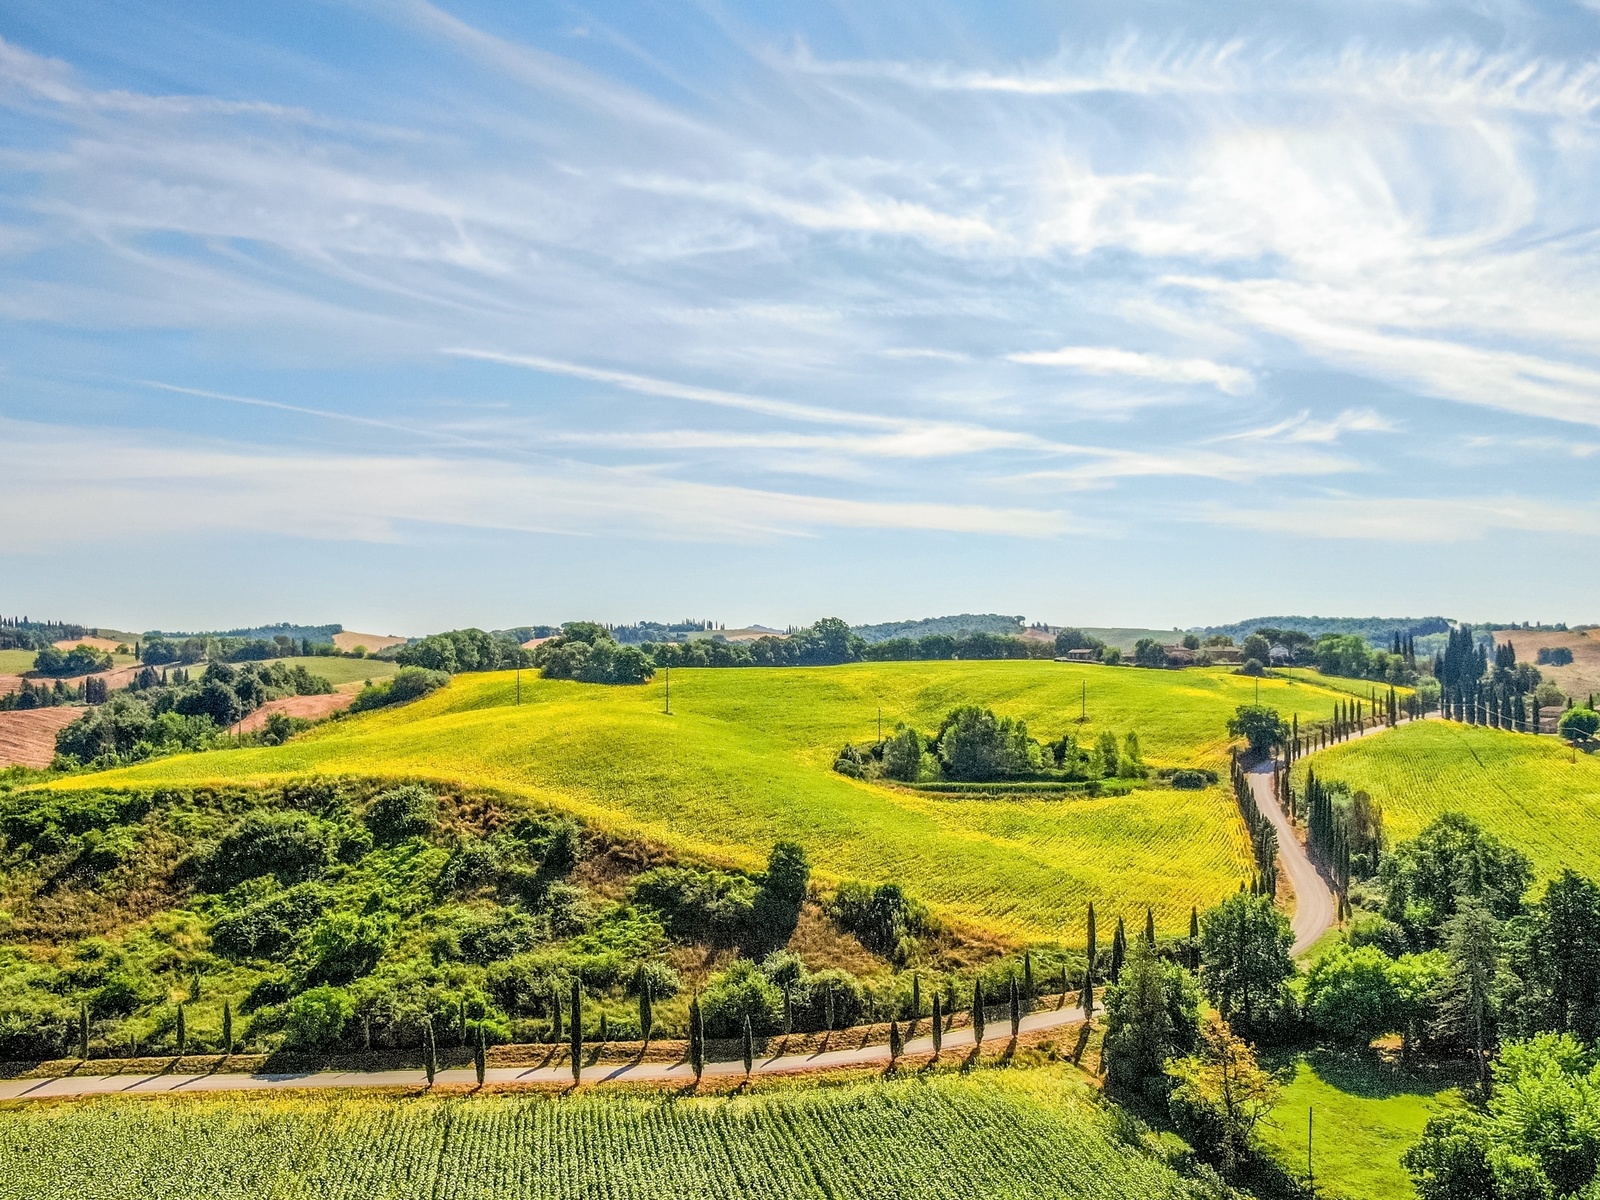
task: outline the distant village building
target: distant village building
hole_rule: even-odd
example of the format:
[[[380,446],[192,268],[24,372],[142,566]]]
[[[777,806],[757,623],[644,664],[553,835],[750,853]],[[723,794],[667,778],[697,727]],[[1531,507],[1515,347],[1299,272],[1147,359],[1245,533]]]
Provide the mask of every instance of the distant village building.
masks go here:
[[[1178,667],[1193,666],[1196,661],[1196,651],[1180,644],[1163,646],[1164,653],[1169,667]]]
[[[1203,651],[1214,664],[1225,665],[1239,665],[1244,661],[1242,649],[1236,646],[1208,646]]]
[[[1058,656],[1056,661],[1075,662],[1098,662],[1096,651],[1088,648],[1068,650],[1063,656]]]
[[[1269,655],[1271,666],[1283,666],[1290,665],[1293,660],[1293,653],[1289,648],[1281,644],[1270,646]]]

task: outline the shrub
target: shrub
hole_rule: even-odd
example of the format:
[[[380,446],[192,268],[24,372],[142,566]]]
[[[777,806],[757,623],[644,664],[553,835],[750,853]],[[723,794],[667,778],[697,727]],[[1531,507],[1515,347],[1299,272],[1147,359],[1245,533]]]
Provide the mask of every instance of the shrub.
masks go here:
[[[340,987],[324,986],[308,990],[290,1000],[285,1014],[284,1045],[289,1048],[310,1051],[323,1051],[334,1048],[340,1040],[344,1029],[355,1013],[355,1003],[347,992]]]
[[[848,882],[841,885],[829,905],[829,913],[842,928],[854,934],[870,951],[902,960],[910,950],[909,941],[927,931],[928,920],[926,908],[908,897],[897,884],[884,884],[876,887],[858,882]]]
[[[1173,772],[1171,779],[1171,784],[1173,788],[1181,790],[1202,790],[1210,784],[1205,772],[1192,769],[1180,769]]]
[[[348,983],[371,970],[376,965],[388,943],[390,935],[389,922],[381,916],[370,916],[339,909],[321,915],[310,928],[303,953],[305,978],[312,983]]]
[[[768,1036],[782,1027],[783,997],[779,988],[748,960],[739,960],[725,971],[714,977],[699,998],[708,1036],[725,1038],[737,1036],[747,1019],[756,1036]]]
[[[224,890],[242,881],[270,874],[286,885],[301,882],[321,872],[334,860],[334,832],[327,823],[304,813],[289,811],[266,812],[257,810],[248,814],[232,827],[215,848],[205,866],[205,874],[218,891]]]
[[[1600,728],[1600,713],[1588,708],[1572,708],[1561,715],[1558,726],[1561,736],[1570,741],[1579,742],[1592,739]]]
[[[688,866],[663,866],[639,874],[630,889],[631,901],[656,911],[669,934],[682,940],[703,941],[722,946],[735,945],[748,935],[759,889],[755,882],[742,874]]]
[[[1392,977],[1393,961],[1373,944],[1359,947],[1343,947],[1321,958],[1312,967],[1306,979],[1306,1010],[1312,1022],[1321,1032],[1335,1038],[1364,1044],[1399,1027],[1403,1021],[1399,996]]]
[[[1391,958],[1397,958],[1409,949],[1405,929],[1395,922],[1375,913],[1356,917],[1350,924],[1347,935],[1348,944],[1354,948],[1368,946],[1375,947]]]
[[[448,684],[449,673],[415,667],[403,667],[388,680],[364,687],[351,705],[350,712],[360,712],[417,700]]]
[[[213,948],[219,953],[231,958],[274,957],[288,950],[296,936],[332,903],[333,893],[321,884],[310,882],[296,885],[276,895],[249,903],[214,922],[210,931]]]
[[[434,793],[421,785],[409,784],[384,792],[374,800],[364,819],[365,824],[379,844],[392,845],[414,836],[428,836],[437,829],[439,822],[438,800]]]

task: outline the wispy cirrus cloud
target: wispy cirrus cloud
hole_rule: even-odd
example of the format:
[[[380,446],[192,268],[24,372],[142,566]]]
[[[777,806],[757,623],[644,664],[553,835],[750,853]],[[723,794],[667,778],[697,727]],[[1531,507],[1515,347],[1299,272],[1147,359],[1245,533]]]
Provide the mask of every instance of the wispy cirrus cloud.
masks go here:
[[[1010,361],[1026,365],[1060,367],[1093,375],[1130,377],[1174,384],[1209,384],[1231,394],[1240,394],[1249,390],[1254,382],[1252,375],[1243,369],[1196,358],[1179,359],[1109,347],[1070,346],[1053,350],[1017,352],[1007,356]]]

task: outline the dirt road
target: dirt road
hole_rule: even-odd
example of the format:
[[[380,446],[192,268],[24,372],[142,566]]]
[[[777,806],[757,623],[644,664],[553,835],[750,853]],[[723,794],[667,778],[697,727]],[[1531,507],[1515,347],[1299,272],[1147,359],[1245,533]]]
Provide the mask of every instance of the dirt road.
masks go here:
[[[0,1080],[0,1100],[47,1099],[96,1095],[139,1095],[260,1090],[422,1087],[427,1081],[421,1068],[373,1072],[321,1072],[298,1074],[79,1075],[45,1079]],[[798,1074],[889,1063],[889,1050],[885,1044],[756,1060],[752,1074],[765,1076]],[[650,1082],[687,1084],[695,1078],[688,1064],[646,1063],[594,1066],[583,1071],[584,1083]],[[530,1067],[492,1068],[486,1072],[486,1084],[563,1086],[571,1083],[570,1067]],[[1020,1023],[1024,1033],[1081,1026],[1082,1014],[1075,1006],[1028,1013]],[[945,1034],[943,1054],[956,1058],[965,1057],[974,1043],[970,1026]],[[717,1078],[743,1077],[742,1061],[718,1061],[705,1065],[705,1076]],[[440,1070],[435,1077],[438,1084],[470,1085],[476,1082],[472,1069]],[[988,1024],[984,1046],[1003,1046],[1010,1038],[1009,1019]],[[932,1052],[931,1034],[908,1039],[903,1052],[910,1055]]]

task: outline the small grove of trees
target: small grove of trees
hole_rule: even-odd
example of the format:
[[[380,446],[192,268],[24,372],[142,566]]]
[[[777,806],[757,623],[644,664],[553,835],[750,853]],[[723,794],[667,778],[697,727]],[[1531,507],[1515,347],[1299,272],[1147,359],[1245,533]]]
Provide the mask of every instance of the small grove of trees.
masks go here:
[[[428,695],[449,683],[450,677],[446,672],[417,667],[402,667],[391,678],[366,685],[357,695],[351,706],[351,711],[357,713],[396,704],[406,703]]]
[[[701,941],[717,947],[738,947],[755,956],[786,945],[797,924],[809,885],[810,865],[802,848],[793,842],[778,842],[770,852],[766,872],[755,879],[742,873],[687,865],[655,867],[636,876],[629,891],[630,902],[655,912],[669,933],[681,939]]]
[[[656,666],[823,666],[859,661],[868,656],[870,647],[842,619],[829,617],[786,636],[764,636],[753,641],[733,643],[725,641],[697,639],[684,643],[645,643],[641,648]]]
[[[642,649],[630,646],[620,646],[603,626],[590,622],[573,622],[563,626],[562,634],[539,645],[532,654],[532,664],[538,666],[545,678],[577,680],[581,682],[615,684],[643,684],[653,676],[655,665]]]
[[[532,655],[516,642],[504,637],[499,637],[475,628],[469,628],[431,635],[396,650],[392,657],[400,664],[453,674],[466,672],[502,670],[534,666]]]
[[[83,675],[110,669],[113,664],[112,656],[87,645],[80,644],[69,650],[62,650],[52,646],[46,646],[38,651],[35,657],[33,669],[37,674],[52,677],[67,677]]]
[[[887,778],[908,783],[925,779],[958,782],[989,782],[1032,779],[1052,779],[1068,782],[1111,778],[1142,779],[1150,773],[1143,763],[1138,734],[1131,732],[1120,742],[1113,732],[1104,731],[1092,749],[1081,747],[1070,732],[1054,743],[1042,744],[1030,736],[1026,721],[1000,716],[986,707],[966,705],[948,712],[936,734],[928,738],[903,725],[881,742],[861,748],[848,743],[835,758],[834,770],[854,778]]]

